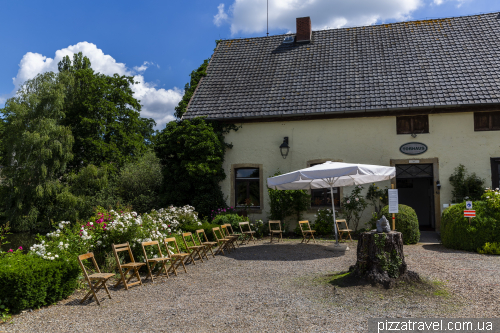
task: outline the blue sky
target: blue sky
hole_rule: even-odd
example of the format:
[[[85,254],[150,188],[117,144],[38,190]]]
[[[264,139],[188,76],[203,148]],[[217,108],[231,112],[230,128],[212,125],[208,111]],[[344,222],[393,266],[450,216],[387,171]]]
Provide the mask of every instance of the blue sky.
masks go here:
[[[143,116],[155,118],[161,130],[167,121],[172,120],[173,109],[181,97],[183,87],[189,79],[188,74],[212,54],[216,39],[225,38],[264,36],[266,27],[266,0],[244,0],[130,1],[90,1],[84,2],[62,1],[0,0],[0,11],[2,15],[0,22],[0,74],[0,107],[26,79],[34,77],[37,73],[57,68],[58,59],[67,54],[80,51],[89,56],[95,69],[106,74],[116,73],[136,76],[141,83],[136,87],[136,94],[143,103]],[[273,0],[269,0],[270,16],[270,35],[295,32],[295,17],[310,16],[315,30],[322,29],[395,22],[406,20],[458,16],[500,11],[500,0]]]

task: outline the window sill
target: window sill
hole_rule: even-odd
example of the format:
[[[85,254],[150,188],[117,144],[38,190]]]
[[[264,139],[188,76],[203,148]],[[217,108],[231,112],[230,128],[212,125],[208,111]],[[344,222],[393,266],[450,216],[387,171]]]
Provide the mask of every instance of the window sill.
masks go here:
[[[314,207],[310,207],[307,211],[307,213],[315,213],[320,209],[330,209],[331,211],[331,206],[312,206]],[[341,211],[340,207],[335,207],[335,209],[337,213]]]

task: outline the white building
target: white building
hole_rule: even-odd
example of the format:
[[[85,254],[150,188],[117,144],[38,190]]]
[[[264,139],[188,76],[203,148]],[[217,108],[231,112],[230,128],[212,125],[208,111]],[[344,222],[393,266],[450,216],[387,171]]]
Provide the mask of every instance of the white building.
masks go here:
[[[409,205],[416,210],[422,229],[439,229],[441,208],[452,201],[449,177],[460,163],[495,187],[499,187],[500,145],[500,14],[491,14],[311,32],[310,18],[297,18],[297,34],[221,41],[214,52],[205,77],[199,84],[183,118],[188,119],[198,116],[241,125],[241,129],[226,136],[226,140],[235,146],[227,151],[224,167],[228,177],[221,185],[230,206],[242,206],[247,198],[254,204],[254,216],[265,220],[269,214],[269,203],[265,179],[279,170],[284,173],[329,160],[346,162],[397,166],[397,177],[394,183],[399,190],[400,203]],[[329,207],[329,197],[324,190],[314,190],[310,209],[304,217],[314,221],[313,213],[320,207]],[[286,137],[290,148],[287,156],[283,159],[279,148]],[[365,213],[366,220],[371,216],[368,209]],[[342,194],[338,188],[336,202]]]

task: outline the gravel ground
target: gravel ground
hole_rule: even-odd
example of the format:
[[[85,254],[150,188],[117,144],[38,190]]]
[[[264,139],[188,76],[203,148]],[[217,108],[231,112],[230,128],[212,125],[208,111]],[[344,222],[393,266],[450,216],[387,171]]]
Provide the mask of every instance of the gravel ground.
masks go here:
[[[331,241],[305,245],[293,240],[278,244],[269,244],[268,240],[240,247],[227,256],[218,256],[196,266],[188,265],[188,274],[180,273],[178,277],[165,278],[126,290],[110,288],[113,299],[109,299],[100,291],[101,308],[92,300],[80,305],[81,291],[53,306],[15,316],[12,323],[0,325],[0,331],[17,332],[108,332],[123,331],[146,332],[154,331],[191,332],[365,332],[369,317],[500,317],[500,288],[497,276],[500,270],[500,257],[449,250],[439,245],[411,245],[404,248],[408,266],[424,277],[445,282],[445,289],[408,288],[389,291],[365,285],[341,288],[328,283],[333,272],[346,271],[356,260],[355,242],[348,252],[331,252]]]

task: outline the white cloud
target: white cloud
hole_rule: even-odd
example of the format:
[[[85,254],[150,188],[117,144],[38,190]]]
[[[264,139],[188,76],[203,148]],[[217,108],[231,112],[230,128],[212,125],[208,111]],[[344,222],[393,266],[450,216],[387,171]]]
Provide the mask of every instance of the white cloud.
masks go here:
[[[295,19],[299,17],[310,16],[314,31],[329,28],[337,28],[345,26],[353,26],[368,25],[392,19],[399,20],[407,20],[412,12],[422,5],[422,0],[306,0],[302,1],[296,0],[274,0],[269,2],[269,29],[287,29],[295,32]],[[266,0],[235,0],[228,12],[232,15],[226,19],[231,23],[231,33],[234,35],[238,33],[258,33],[266,31]],[[219,15],[221,12],[221,5],[219,5]]]
[[[438,6],[441,5],[446,2],[456,2],[456,7],[459,8],[466,2],[471,0],[433,0],[433,3]]]
[[[215,15],[213,20],[214,24],[218,27],[220,26],[228,20],[228,16],[224,9],[225,5],[222,3],[217,7],[218,9],[218,14]]]
[[[138,83],[132,86],[135,98],[141,100],[142,107],[141,116],[145,117],[152,118],[157,122],[157,128],[162,128],[166,122],[174,119],[174,109],[183,96],[183,91],[175,87],[172,89],[157,89],[155,84],[147,82],[146,83],[142,74],[149,66],[157,66],[159,69],[159,65],[146,61],[140,66],[136,66],[131,69],[127,67],[124,63],[119,63],[111,56],[106,54],[94,44],[86,42],[81,42],[56,51],[53,59],[37,53],[28,52],[24,55],[19,64],[19,69],[17,75],[12,79],[15,87],[14,92],[27,80],[32,78],[41,73],[51,71],[58,72],[57,65],[60,60],[67,55],[72,59],[74,53],[82,52],[84,56],[88,56],[94,71],[109,75],[117,74],[122,75],[133,76]],[[2,97],[0,97],[0,104],[2,104]]]

